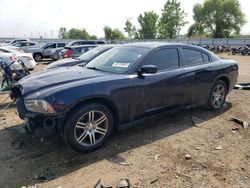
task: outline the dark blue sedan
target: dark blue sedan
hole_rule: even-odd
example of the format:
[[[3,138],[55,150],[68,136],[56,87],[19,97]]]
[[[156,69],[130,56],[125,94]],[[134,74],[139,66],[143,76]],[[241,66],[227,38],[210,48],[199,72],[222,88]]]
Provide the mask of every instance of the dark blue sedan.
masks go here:
[[[133,43],[115,47],[98,56],[84,67],[78,66],[45,71],[39,74],[29,76],[21,80],[19,84],[13,89],[12,97],[17,99],[17,106],[20,118],[26,120],[28,129],[38,134],[49,134],[54,132],[58,132],[66,143],[73,149],[81,152],[85,152],[93,150],[101,146],[110,136],[115,129],[122,129],[131,126],[140,120],[144,120],[154,117],[159,114],[183,108],[188,108],[203,105],[213,110],[221,109],[226,99],[227,94],[232,90],[236,82],[238,75],[238,66],[234,61],[228,60],[223,60],[205,49],[199,47],[183,44],[161,43]]]

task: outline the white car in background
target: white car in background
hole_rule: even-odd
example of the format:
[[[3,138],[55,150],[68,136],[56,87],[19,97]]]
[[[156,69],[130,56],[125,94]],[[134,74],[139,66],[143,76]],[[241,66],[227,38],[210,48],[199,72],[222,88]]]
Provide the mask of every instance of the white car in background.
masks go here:
[[[10,64],[10,68],[14,73],[17,70],[22,70],[23,68],[19,62],[18,63],[16,56],[15,58],[15,54],[11,53],[6,53],[0,52],[0,61],[2,61],[2,60],[8,63],[9,66]]]
[[[2,43],[0,43],[0,46],[10,46],[16,43],[22,42],[25,41],[31,41],[28,39],[14,39],[12,40],[8,40]]]
[[[24,53],[23,51],[19,51],[13,48],[10,48],[6,46],[2,46],[1,48],[0,46],[0,54],[3,53],[8,53],[13,54],[16,59],[19,60],[23,61],[25,66],[30,70],[33,70],[36,66],[37,64],[33,58],[33,55],[30,53]]]

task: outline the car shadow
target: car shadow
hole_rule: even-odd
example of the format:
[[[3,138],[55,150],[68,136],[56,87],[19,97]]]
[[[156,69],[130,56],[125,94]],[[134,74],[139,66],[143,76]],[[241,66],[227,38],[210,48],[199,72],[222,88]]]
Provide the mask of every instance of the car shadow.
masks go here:
[[[44,140],[41,140],[24,131],[20,124],[18,125],[0,130],[0,187],[13,187],[25,185],[30,185],[43,181],[38,177],[44,170],[48,170],[54,173],[58,177],[63,176],[102,160],[107,160],[115,163],[126,162],[119,154],[157,141],[193,127],[192,118],[194,116],[198,117],[206,121],[208,121],[228,111],[232,107],[231,103],[226,103],[223,109],[219,111],[210,111],[203,108],[190,109],[182,110],[170,116],[162,117],[141,123],[136,126],[120,132],[118,132],[102,147],[92,152],[84,154],[78,153],[70,149],[63,143],[59,137],[55,137]]]

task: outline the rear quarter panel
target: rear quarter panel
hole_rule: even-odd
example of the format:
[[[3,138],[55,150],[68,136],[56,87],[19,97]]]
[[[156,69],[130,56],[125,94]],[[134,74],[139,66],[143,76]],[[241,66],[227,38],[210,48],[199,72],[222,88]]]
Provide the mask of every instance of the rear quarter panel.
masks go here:
[[[238,77],[238,66],[237,62],[233,60],[229,60],[221,59],[221,60],[217,62],[219,77],[220,78],[222,77],[226,77],[228,79],[229,83],[228,88],[228,92],[232,91],[237,81]]]

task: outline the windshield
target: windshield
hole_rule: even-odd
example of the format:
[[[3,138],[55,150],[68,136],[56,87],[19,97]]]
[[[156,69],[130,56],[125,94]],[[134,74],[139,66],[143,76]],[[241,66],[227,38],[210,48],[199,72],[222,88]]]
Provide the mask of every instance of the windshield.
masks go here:
[[[107,72],[118,73],[124,73],[128,71],[142,56],[146,54],[149,50],[148,48],[134,47],[115,47],[102,54],[96,58],[86,65],[87,68],[99,70]]]
[[[43,48],[47,46],[49,44],[45,43],[42,43],[38,46],[41,48]]]
[[[108,50],[110,48],[104,47],[106,48],[102,47],[98,47],[93,49],[92,49],[78,57],[78,59],[80,59],[82,61],[90,61],[95,58],[98,54],[102,53]]]

